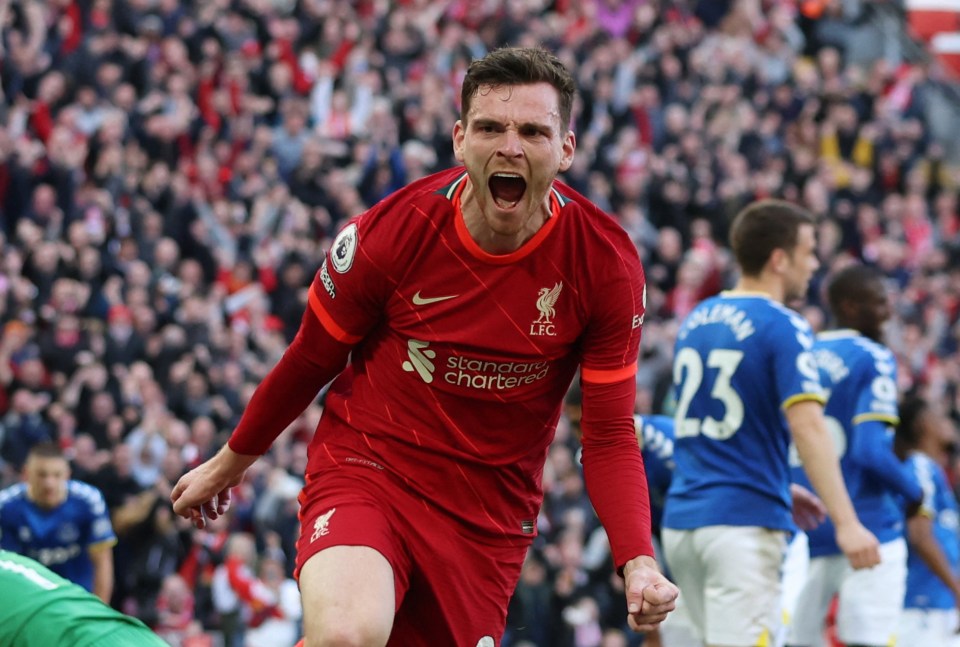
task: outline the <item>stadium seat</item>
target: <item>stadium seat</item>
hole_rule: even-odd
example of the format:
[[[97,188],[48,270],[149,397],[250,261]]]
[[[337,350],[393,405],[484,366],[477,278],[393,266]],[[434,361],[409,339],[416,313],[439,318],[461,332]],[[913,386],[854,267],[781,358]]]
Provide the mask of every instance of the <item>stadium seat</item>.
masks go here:
[[[906,5],[908,28],[914,37],[928,43],[936,34],[960,30],[960,0],[907,0]]]
[[[960,79],[960,30],[955,32],[941,33],[934,36],[931,41],[931,50],[956,79]]]

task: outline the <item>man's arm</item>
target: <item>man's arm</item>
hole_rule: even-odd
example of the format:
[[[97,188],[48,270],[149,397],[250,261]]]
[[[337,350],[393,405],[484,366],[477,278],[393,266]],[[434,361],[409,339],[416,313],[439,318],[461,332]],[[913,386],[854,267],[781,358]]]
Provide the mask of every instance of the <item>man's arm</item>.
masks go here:
[[[656,630],[660,624],[675,607],[680,590],[661,573],[655,559],[649,556],[641,555],[627,562],[624,566],[625,587],[628,609],[628,624],[634,631],[647,632]]]
[[[171,491],[174,513],[192,521],[197,528],[205,527],[206,519],[214,519],[225,512],[230,502],[230,489],[240,483],[246,470],[267,450],[274,440],[306,407],[317,395],[321,387],[335,377],[344,367],[351,347],[338,341],[325,330],[313,310],[307,309],[296,337],[281,359],[255,391],[238,425],[228,442],[215,456],[182,477]]]
[[[238,485],[247,469],[258,459],[260,455],[248,455],[235,453],[228,444],[220,449],[215,456],[181,477],[171,492],[174,513],[188,519],[199,529],[205,528],[208,519],[215,519],[226,511],[230,503],[230,489]]]
[[[801,530],[813,530],[826,520],[827,511],[821,500],[812,492],[806,488],[796,483],[791,483],[790,488],[792,503],[792,514],[794,522]]]
[[[114,582],[114,568],[112,547],[115,542],[111,541],[106,541],[88,546],[88,553],[93,566],[93,588],[92,592],[106,604],[110,604]]]
[[[259,456],[266,452],[277,436],[292,423],[317,396],[318,392],[344,369],[352,346],[337,339],[324,327],[313,308],[308,308],[303,315],[300,329],[281,359],[268,374],[255,391],[229,441],[229,445],[236,453]]]
[[[18,537],[16,525],[11,522],[8,509],[4,505],[0,505],[0,549],[6,550],[20,554],[24,553],[22,543]]]
[[[822,405],[817,401],[808,400],[794,403],[786,411],[786,418],[805,471],[817,494],[821,498],[836,529],[837,542],[852,565],[856,569],[874,566],[880,561],[878,540],[860,522],[853,507],[841,473],[835,448],[825,424]]]
[[[932,571],[953,593],[957,606],[960,607],[960,583],[951,568],[950,564],[933,532],[933,522],[928,509],[922,509],[920,513],[907,520],[907,534],[910,545]]]
[[[128,498],[121,504],[113,509],[110,513],[110,520],[115,533],[119,535],[124,535],[132,528],[146,519],[149,515],[159,496],[154,489],[149,489]]]
[[[641,454],[636,440],[633,413],[635,383],[632,379],[607,384],[582,381],[582,457],[585,485],[592,504],[609,537],[615,565],[621,569],[628,560],[640,555],[653,556],[648,488]]]
[[[869,420],[857,423],[854,439],[847,451],[847,456],[851,459],[862,469],[900,495],[910,504],[922,500],[923,493],[919,483],[910,469],[899,459],[886,439],[891,423],[878,420]]]
[[[583,413],[581,424],[583,435],[583,462],[585,482],[590,499],[609,537],[615,564],[624,573],[629,625],[636,631],[650,631],[656,628],[674,607],[679,590],[663,576],[653,556],[650,519],[649,496],[642,459],[636,439],[633,418],[635,383],[632,377],[628,380],[607,384],[583,382]]]

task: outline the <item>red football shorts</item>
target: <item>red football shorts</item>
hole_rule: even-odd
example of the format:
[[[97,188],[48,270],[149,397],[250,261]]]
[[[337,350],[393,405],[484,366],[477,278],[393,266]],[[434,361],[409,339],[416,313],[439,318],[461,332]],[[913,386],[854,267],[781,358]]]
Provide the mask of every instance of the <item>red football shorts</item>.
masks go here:
[[[504,629],[508,604],[515,588],[529,542],[474,536],[377,466],[355,458],[353,462],[342,460],[311,476],[300,497],[301,534],[297,546],[297,573],[311,556],[331,546],[358,545],[370,547],[383,554],[393,568],[396,598],[396,614],[388,645],[406,647],[447,645],[489,647],[499,644]]]

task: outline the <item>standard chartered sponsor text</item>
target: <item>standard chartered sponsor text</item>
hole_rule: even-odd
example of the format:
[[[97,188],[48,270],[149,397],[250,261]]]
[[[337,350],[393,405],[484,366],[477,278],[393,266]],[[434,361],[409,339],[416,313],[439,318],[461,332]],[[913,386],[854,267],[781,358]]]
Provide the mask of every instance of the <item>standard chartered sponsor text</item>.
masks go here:
[[[548,361],[532,362],[499,362],[473,359],[455,355],[448,357],[446,364],[447,371],[443,375],[445,382],[463,387],[490,390],[505,390],[531,384],[545,377],[550,369]]]

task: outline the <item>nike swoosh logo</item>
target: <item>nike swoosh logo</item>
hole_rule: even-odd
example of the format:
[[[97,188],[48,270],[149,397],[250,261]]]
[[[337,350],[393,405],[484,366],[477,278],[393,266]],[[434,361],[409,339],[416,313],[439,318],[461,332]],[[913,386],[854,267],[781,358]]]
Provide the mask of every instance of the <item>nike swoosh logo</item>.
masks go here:
[[[451,299],[458,297],[460,295],[454,295],[435,297],[421,297],[419,290],[413,297],[412,301],[414,305],[426,305]]]

